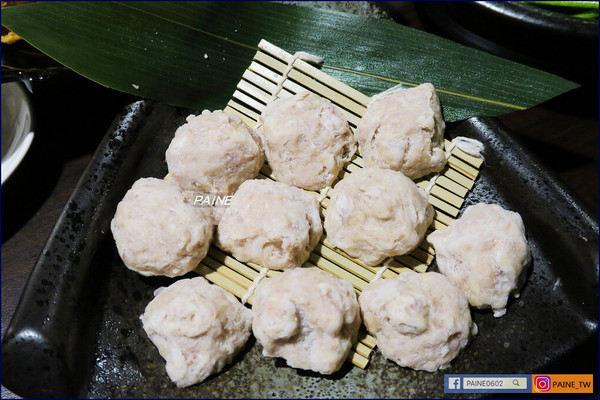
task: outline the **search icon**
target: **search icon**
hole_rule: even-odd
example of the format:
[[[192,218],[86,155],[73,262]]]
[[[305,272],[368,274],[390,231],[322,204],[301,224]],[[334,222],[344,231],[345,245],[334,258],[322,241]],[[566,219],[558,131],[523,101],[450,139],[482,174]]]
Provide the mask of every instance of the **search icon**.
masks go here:
[[[519,381],[517,379],[513,379],[512,384],[517,387],[519,387]]]

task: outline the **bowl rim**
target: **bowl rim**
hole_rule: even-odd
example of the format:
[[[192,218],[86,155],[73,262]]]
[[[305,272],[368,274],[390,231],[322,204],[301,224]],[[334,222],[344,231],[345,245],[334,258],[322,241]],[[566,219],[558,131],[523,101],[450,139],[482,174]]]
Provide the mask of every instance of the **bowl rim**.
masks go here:
[[[1,185],[10,177],[17,167],[22,161],[29,149],[34,138],[33,121],[33,111],[30,99],[22,84],[18,82],[2,83],[3,91],[7,88],[12,90],[14,89],[19,101],[24,105],[19,108],[17,119],[22,120],[22,126],[15,131],[7,152],[1,161]]]
[[[547,29],[549,28],[562,33],[573,33],[575,29],[579,34],[583,34],[598,37],[598,20],[592,20],[580,18],[535,6],[530,4],[525,4],[520,2],[506,1],[477,1],[473,2],[478,6],[502,15],[516,22],[523,23]]]

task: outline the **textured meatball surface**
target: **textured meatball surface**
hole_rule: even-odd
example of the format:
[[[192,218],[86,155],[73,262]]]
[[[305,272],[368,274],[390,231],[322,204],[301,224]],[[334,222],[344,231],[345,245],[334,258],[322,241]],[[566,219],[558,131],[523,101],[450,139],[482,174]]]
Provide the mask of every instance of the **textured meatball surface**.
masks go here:
[[[456,289],[445,276],[434,272],[420,274],[412,271],[402,272],[396,279],[380,279],[369,284],[363,291],[359,299],[363,319],[367,328],[376,338],[377,345],[384,356],[401,366],[432,372],[448,366],[451,362],[467,344],[471,336],[477,333],[477,327],[472,321],[467,300],[463,293]]]
[[[252,320],[251,311],[242,305],[234,296],[218,286],[211,284],[201,276],[196,278],[180,280],[167,287],[160,288],[155,291],[155,297],[147,306],[140,318],[148,336],[158,349],[161,355],[166,361],[166,371],[171,380],[179,387],[186,387],[203,381],[208,377],[222,370],[244,346],[250,335]]]
[[[433,85],[425,83],[414,88],[404,89],[385,95],[371,103],[357,126],[356,136],[361,154],[367,167],[373,166],[392,169],[403,173],[412,179],[424,176],[430,173],[440,171],[446,164],[445,153],[443,149],[443,138],[445,126],[439,101]]]
[[[356,143],[347,121],[337,107],[328,100],[310,92],[301,92],[291,97],[277,100],[268,106],[260,117],[264,128],[260,135],[267,160],[275,178],[279,181],[308,190],[319,190],[333,184],[344,164],[350,160],[356,149]]]
[[[184,193],[175,181],[152,178],[142,178],[135,182],[119,204],[111,224],[111,228],[119,254],[128,268],[145,276],[161,275],[171,277],[183,275],[196,268],[197,264],[206,256],[213,233],[213,218],[210,209],[193,206],[185,201]]]
[[[188,116],[185,124],[178,128],[166,152],[166,159],[169,172],[182,188],[188,191],[211,194],[219,193],[224,194],[233,193],[241,183],[256,176],[264,162],[262,151],[258,144],[254,139],[254,132],[239,117],[227,114],[222,111],[211,112],[205,109],[199,116],[192,115]]]
[[[302,265],[307,259],[322,235],[322,225],[319,213],[319,204],[313,195],[301,189],[277,182],[257,179],[244,182],[232,198],[230,206],[224,210],[218,226],[217,241],[219,247],[230,252],[241,261],[252,262],[271,269],[286,269]]]
[[[377,265],[387,257],[405,254],[413,250],[420,243],[433,219],[433,208],[428,202],[428,194],[400,172],[387,169],[373,168],[364,168],[349,175],[339,182],[332,190],[324,224],[328,239],[332,244],[368,265]]]
[[[491,307],[496,318],[505,314],[509,294],[517,295],[526,277],[526,267],[530,264],[531,258],[525,234],[525,230],[521,216],[517,213],[506,210],[499,205],[479,203],[468,207],[460,218],[451,223],[447,229],[434,232],[428,236],[428,241],[434,246],[439,270],[449,278],[452,283],[465,293],[471,305],[480,308]]]
[[[284,358],[289,366],[329,374],[339,370],[348,356],[352,346],[356,340],[360,323],[360,314],[356,295],[351,284],[317,268],[297,268],[283,272],[277,276],[264,280],[258,287],[254,295],[253,312],[253,332],[258,341],[263,347],[263,355]]]

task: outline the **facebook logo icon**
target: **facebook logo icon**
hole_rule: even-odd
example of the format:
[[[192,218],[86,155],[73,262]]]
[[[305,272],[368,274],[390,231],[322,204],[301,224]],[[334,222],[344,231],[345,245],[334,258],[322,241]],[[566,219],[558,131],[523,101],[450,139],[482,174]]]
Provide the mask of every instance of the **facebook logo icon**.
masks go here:
[[[446,389],[455,390],[461,390],[462,388],[462,384],[461,386],[462,381],[460,376],[447,376]]]
[[[531,375],[519,374],[499,374],[495,375],[485,374],[454,374],[450,375],[444,375],[444,393],[531,393]]]

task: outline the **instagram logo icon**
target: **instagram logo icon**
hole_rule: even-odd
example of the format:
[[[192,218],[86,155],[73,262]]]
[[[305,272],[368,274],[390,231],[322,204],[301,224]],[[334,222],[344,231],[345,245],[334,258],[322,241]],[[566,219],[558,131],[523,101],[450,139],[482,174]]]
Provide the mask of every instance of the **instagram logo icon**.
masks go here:
[[[533,381],[533,385],[534,391],[539,392],[548,392],[551,388],[551,379],[549,376],[545,375],[539,375],[534,377]]]

